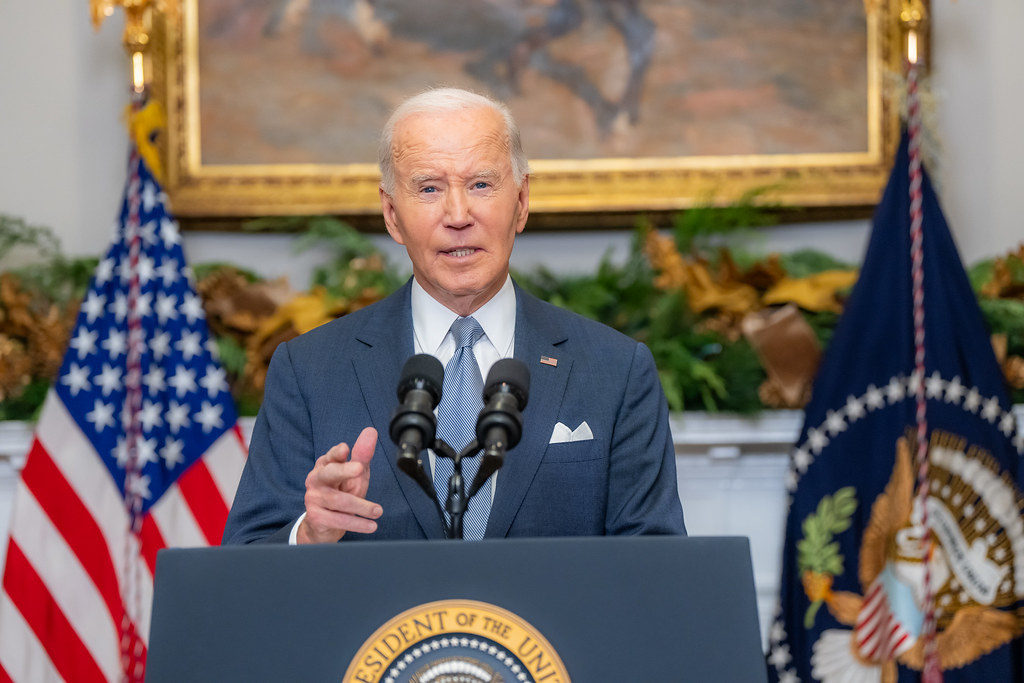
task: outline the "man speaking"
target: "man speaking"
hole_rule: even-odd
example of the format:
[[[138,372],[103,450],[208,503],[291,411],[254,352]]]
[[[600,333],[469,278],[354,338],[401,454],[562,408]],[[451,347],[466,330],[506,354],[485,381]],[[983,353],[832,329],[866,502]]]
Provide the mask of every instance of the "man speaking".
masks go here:
[[[255,424],[249,455],[224,532],[224,544],[257,542],[326,543],[342,540],[445,538],[446,521],[419,483],[398,468],[396,448],[386,437],[403,366],[412,354],[430,354],[445,365],[443,391],[437,411],[437,431],[457,452],[470,443],[481,404],[482,379],[498,359],[515,358],[525,364],[530,376],[529,400],[523,412],[521,440],[471,500],[464,516],[464,538],[685,533],[666,403],[651,354],[645,346],[605,326],[539,300],[518,288],[508,274],[515,236],[524,230],[529,210],[529,171],[517,126],[505,105],[461,89],[432,89],[398,106],[383,130],[380,144],[381,206],[390,237],[405,246],[414,270],[411,280],[391,296],[279,346],[270,363],[263,404]],[[444,506],[452,460],[431,453],[423,467]],[[471,482],[482,455],[464,458],[463,475]]]

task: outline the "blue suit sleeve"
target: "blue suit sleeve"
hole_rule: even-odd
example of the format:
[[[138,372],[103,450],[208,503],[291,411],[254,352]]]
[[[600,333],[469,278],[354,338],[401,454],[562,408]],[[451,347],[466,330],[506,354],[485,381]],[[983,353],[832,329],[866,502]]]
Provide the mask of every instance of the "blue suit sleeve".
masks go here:
[[[287,345],[283,344],[277,348],[270,363],[265,388],[265,398],[254,426],[248,457],[225,528],[222,543],[226,545],[260,541],[287,542],[292,525],[304,511],[305,478],[314,465],[317,455],[314,451],[310,414],[307,401],[298,384]]]
[[[606,534],[686,534],[682,509],[677,488],[674,446],[670,430],[667,404],[652,355],[645,345],[637,343],[611,438],[608,506],[606,521]]]

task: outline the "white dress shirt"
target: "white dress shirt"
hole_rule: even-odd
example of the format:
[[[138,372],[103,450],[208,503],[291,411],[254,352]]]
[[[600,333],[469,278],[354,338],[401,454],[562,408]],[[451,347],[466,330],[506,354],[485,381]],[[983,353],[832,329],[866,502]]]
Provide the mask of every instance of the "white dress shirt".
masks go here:
[[[485,381],[491,367],[498,359],[513,357],[516,310],[515,290],[511,279],[508,275],[504,284],[497,294],[472,314],[485,332],[472,348],[481,372],[481,376]],[[415,353],[426,353],[437,357],[446,366],[456,350],[454,336],[450,331],[451,325],[460,316],[430,296],[414,278],[411,290],[411,304]],[[297,543],[297,530],[305,516],[305,512],[293,523],[288,542],[293,545]],[[492,503],[496,485],[497,471],[491,477],[491,489]],[[433,450],[428,450],[431,473],[435,471]]]

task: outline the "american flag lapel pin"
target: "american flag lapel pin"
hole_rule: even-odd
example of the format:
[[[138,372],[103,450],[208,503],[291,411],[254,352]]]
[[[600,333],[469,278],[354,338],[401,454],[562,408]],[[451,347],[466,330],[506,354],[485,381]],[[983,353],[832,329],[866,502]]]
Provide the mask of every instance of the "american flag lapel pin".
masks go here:
[[[540,363],[548,365],[556,368],[558,362],[557,358],[546,356],[540,356]]]

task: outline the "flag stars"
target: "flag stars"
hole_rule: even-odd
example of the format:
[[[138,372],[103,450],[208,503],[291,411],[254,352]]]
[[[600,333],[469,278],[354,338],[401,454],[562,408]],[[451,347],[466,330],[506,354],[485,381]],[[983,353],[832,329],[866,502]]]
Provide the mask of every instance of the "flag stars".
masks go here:
[[[202,306],[201,300],[191,292],[186,292],[183,298],[183,302],[180,310],[185,316],[189,324],[193,324],[198,320],[205,318],[205,312]]]
[[[136,272],[138,276],[140,284],[144,286],[155,277],[155,265],[153,259],[141,254],[137,263]]]
[[[828,410],[826,418],[825,425],[829,435],[834,436],[841,432],[845,431],[847,427],[846,421],[844,416],[842,410],[836,411]]]
[[[157,193],[153,183],[146,180],[142,190],[141,197],[144,211],[148,213],[152,211],[155,205],[157,197]]]
[[[136,300],[136,314],[139,318],[150,316],[152,313],[152,293],[147,292],[147,293],[140,294]]]
[[[202,402],[201,410],[194,415],[196,422],[202,425],[203,432],[208,433],[214,429],[223,427],[223,421],[221,417],[223,410],[223,404],[212,404],[207,401]]]
[[[157,235],[157,222],[154,220],[150,220],[141,226],[139,232],[140,237],[147,246],[155,246],[158,240]]]
[[[61,383],[68,386],[69,391],[72,396],[77,396],[78,392],[82,390],[87,390],[91,388],[91,384],[88,367],[81,367],[76,363],[71,362],[68,372],[61,379]]]
[[[1015,418],[1012,412],[1005,412],[1000,420],[999,427],[1000,431],[1008,438],[1013,434],[1015,427]]]
[[[150,349],[153,354],[155,360],[159,362],[170,353],[170,334],[165,331],[151,338],[150,345]]]
[[[175,344],[175,348],[181,352],[186,363],[202,352],[201,335],[199,332],[187,332],[182,335],[180,340]]]
[[[105,284],[112,279],[115,263],[113,258],[108,257],[99,263],[95,272],[95,280],[96,284]]]
[[[188,427],[191,423],[189,415],[189,409],[187,404],[180,404],[172,399],[169,403],[165,416],[169,428],[172,433],[176,434],[183,428]]]
[[[127,347],[126,336],[124,332],[112,329],[109,333],[107,338],[101,343],[101,347],[105,349],[109,354],[112,360],[116,359],[119,356],[126,353]]]
[[[140,469],[149,463],[153,463],[157,462],[156,444],[156,438],[149,438],[147,439],[138,439],[136,453],[136,466]]]
[[[934,371],[930,377],[926,381],[926,394],[927,398],[937,399],[943,396],[946,386],[946,382],[942,378],[938,371]]]
[[[965,399],[963,406],[964,409],[972,413],[977,413],[981,403],[981,396],[976,387],[972,387]]]
[[[947,403],[958,404],[963,397],[965,389],[959,376],[955,376],[946,386],[945,395],[945,400]]]
[[[170,295],[158,291],[155,310],[159,320],[160,324],[165,324],[170,320],[178,318],[177,298],[174,294]]]
[[[800,448],[793,452],[793,465],[800,474],[804,474],[813,460],[813,458],[806,448]]]
[[[991,397],[984,402],[984,406],[982,410],[982,417],[991,423],[994,423],[1002,411],[997,398],[995,397]]]
[[[178,365],[175,371],[175,375],[166,382],[176,390],[177,395],[180,399],[185,395],[196,390],[197,386],[195,380],[195,371],[189,369],[182,365]]]
[[[901,378],[893,377],[885,389],[886,396],[890,404],[896,403],[904,399],[905,395],[905,386]]]
[[[170,249],[175,245],[180,244],[180,236],[177,222],[164,216],[161,220],[161,227],[160,234],[166,249]]]
[[[113,453],[118,466],[123,469],[126,467],[129,457],[127,445],[125,438],[122,436],[118,438],[116,446]]]
[[[199,385],[203,387],[211,398],[215,397],[219,393],[228,391],[229,387],[226,378],[226,371],[222,368],[211,364],[207,366],[205,376],[199,381]]]
[[[96,351],[96,342],[98,337],[98,333],[84,326],[80,326],[77,331],[75,337],[70,340],[69,346],[76,350],[78,358],[82,359]]]
[[[808,436],[807,441],[813,453],[816,455],[820,454],[823,448],[827,446],[830,440],[821,429],[810,429],[808,432]]]
[[[148,432],[163,424],[163,419],[161,413],[161,406],[149,400],[146,400],[142,409],[139,413],[139,421],[142,425],[143,431]]]
[[[164,466],[169,470],[184,462],[183,450],[184,446],[183,440],[175,439],[168,439],[160,450],[160,456],[164,462]]]
[[[126,488],[129,494],[142,498],[147,499],[151,498],[150,483],[150,477],[146,475],[131,474],[127,477]]]
[[[122,382],[121,378],[122,372],[121,368],[114,367],[104,362],[102,371],[95,376],[96,385],[102,389],[102,393],[105,398],[113,392],[122,390]]]
[[[787,666],[792,659],[792,657],[789,651],[789,646],[785,644],[781,644],[772,649],[768,661],[777,669],[781,669]]]
[[[166,386],[165,371],[161,367],[154,364],[142,379],[142,383],[146,385],[149,394],[156,394],[164,390]]]
[[[872,384],[868,386],[864,399],[868,410],[872,411],[881,408],[885,405],[885,401],[883,392]]]
[[[131,269],[131,264],[127,258],[122,258],[117,265],[118,276],[123,286],[130,282],[132,274]]]
[[[157,269],[157,274],[161,279],[164,287],[169,287],[175,283],[179,277],[178,270],[178,263],[174,258],[164,259]]]
[[[866,413],[864,403],[862,400],[851,395],[848,396],[845,408],[846,413],[852,423],[862,418]]]
[[[94,291],[90,290],[82,304],[81,309],[86,315],[88,323],[91,324],[102,315],[106,302],[106,297]]]
[[[123,322],[127,316],[128,310],[128,302],[124,292],[122,291],[116,292],[114,301],[109,304],[108,311],[113,314],[117,322]]]
[[[94,409],[85,415],[86,420],[92,423],[97,432],[102,432],[106,427],[111,427],[115,424],[114,415],[114,405],[105,403],[99,399],[94,399]]]

